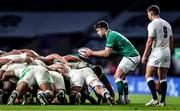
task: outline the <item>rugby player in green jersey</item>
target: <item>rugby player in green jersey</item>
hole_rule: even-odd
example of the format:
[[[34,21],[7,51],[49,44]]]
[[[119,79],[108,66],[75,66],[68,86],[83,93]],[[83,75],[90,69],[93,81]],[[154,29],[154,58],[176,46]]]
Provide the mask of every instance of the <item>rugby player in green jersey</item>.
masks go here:
[[[119,97],[117,101],[117,104],[128,104],[130,103],[130,99],[128,95],[128,83],[126,79],[126,74],[131,70],[135,70],[136,66],[138,65],[140,61],[140,57],[139,53],[132,44],[126,37],[115,31],[111,31],[109,28],[108,23],[105,21],[99,21],[98,23],[94,25],[94,27],[97,33],[101,38],[105,38],[106,40],[106,45],[104,50],[96,51],[90,50],[92,49],[88,49],[85,51],[85,55],[89,57],[89,56],[108,57],[109,57],[111,53],[115,51],[119,56],[123,57],[118,66],[114,75],[115,82],[117,86]],[[124,97],[123,94],[123,90],[124,92]]]

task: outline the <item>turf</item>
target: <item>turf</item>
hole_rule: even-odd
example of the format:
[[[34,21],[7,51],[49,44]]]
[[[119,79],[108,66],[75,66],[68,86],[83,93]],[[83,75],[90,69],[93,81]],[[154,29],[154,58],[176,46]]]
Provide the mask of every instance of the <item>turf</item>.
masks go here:
[[[145,107],[144,105],[147,101],[151,99],[150,95],[130,95],[132,102],[131,104],[127,105],[112,105],[114,106],[106,105],[48,105],[44,106],[34,105],[29,105],[25,106],[19,105],[0,105],[0,109],[1,111],[6,110],[62,110],[60,111],[64,110],[83,111],[87,110],[88,111],[96,110],[94,111],[101,110],[105,111],[120,110],[154,110],[180,110],[180,97],[168,97],[166,98],[167,104],[167,106],[163,107],[154,106],[149,107]]]

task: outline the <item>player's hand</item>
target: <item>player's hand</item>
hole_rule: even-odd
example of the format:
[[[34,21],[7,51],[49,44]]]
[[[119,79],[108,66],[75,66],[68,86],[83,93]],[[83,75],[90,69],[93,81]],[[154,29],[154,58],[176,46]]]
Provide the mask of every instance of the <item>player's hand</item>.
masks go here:
[[[142,64],[146,64],[147,62],[147,57],[142,57],[141,62]]]
[[[85,51],[85,56],[89,56],[88,57],[92,55],[93,51],[91,49],[87,48]]]

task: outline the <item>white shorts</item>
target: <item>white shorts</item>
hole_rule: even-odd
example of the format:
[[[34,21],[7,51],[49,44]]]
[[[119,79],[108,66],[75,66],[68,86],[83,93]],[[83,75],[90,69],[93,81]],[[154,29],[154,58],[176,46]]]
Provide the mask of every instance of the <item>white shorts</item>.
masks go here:
[[[155,48],[157,49],[152,50],[152,51],[148,59],[147,67],[148,66],[162,67],[169,68],[170,66],[170,61],[171,57],[169,48],[161,49]]]
[[[51,78],[53,79],[56,91],[65,90],[65,85],[63,76],[59,73],[55,71],[49,71]],[[57,91],[57,93],[58,93],[58,92]]]
[[[7,71],[14,71],[16,77],[20,77],[19,76],[27,65],[25,64],[27,63],[14,63],[10,64],[9,65],[7,64],[3,65],[1,69]]]
[[[126,75],[130,70],[133,71],[134,71],[138,64],[139,64],[140,60],[140,56],[135,56],[137,57],[123,57],[118,66],[118,68],[121,68],[124,72]]]
[[[48,71],[45,67],[39,66],[27,66],[23,71],[20,76],[20,79],[18,83],[20,83],[22,81],[26,82],[29,86],[30,87],[34,86],[32,85],[36,85],[40,86],[40,84],[44,83],[53,84],[54,82],[50,76],[49,72]]]
[[[78,86],[82,87],[84,84],[91,85],[89,86],[94,87],[98,85],[103,86],[103,85],[100,81],[97,76],[93,71],[92,69],[88,68],[83,68],[81,69],[77,69],[71,70],[69,74],[71,84],[71,88],[73,86]]]

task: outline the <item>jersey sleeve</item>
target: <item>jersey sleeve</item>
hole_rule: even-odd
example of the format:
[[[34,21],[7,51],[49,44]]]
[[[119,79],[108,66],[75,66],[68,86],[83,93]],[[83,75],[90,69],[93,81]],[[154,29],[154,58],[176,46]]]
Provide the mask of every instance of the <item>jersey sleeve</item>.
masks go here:
[[[156,35],[155,24],[154,24],[151,22],[148,26],[148,37],[156,37]]]
[[[107,39],[106,43],[106,47],[110,47],[111,48],[115,46],[115,36],[112,34],[110,34]]]
[[[171,26],[169,24],[170,30],[169,35],[172,36],[173,36],[173,34]]]

